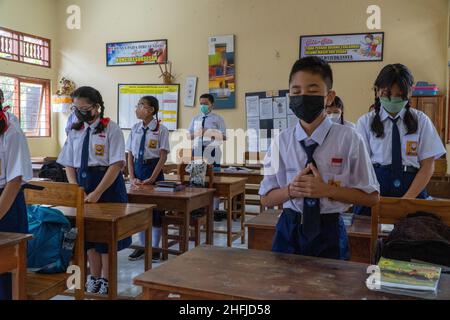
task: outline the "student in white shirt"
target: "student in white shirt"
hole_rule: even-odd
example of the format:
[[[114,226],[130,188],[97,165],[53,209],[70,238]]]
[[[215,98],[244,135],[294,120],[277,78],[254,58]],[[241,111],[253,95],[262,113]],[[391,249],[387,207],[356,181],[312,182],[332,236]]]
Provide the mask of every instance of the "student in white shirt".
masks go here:
[[[159,103],[155,97],[151,96],[143,96],[136,107],[136,117],[142,121],[135,124],[132,128],[126,144],[126,150],[128,154],[128,169],[131,182],[134,185],[150,185],[156,182],[165,180],[163,171],[164,165],[167,160],[167,156],[170,151],[169,140],[169,131],[165,126],[160,124],[160,120],[158,119]],[[161,228],[163,212],[153,209],[152,247],[158,247],[161,237]],[[132,261],[142,259],[146,252],[142,249],[136,249],[128,258]],[[141,245],[145,245],[145,234],[141,231],[140,236]],[[159,260],[161,254],[154,252],[153,257],[154,262]]]
[[[290,108],[299,119],[297,125],[282,131],[278,137],[274,139],[264,161],[265,175],[259,191],[262,204],[269,207],[283,205],[283,212],[277,224],[272,250],[276,252],[281,252],[337,259],[349,259],[348,242],[344,224],[339,214],[348,210],[352,203],[370,206],[377,204],[379,186],[363,141],[359,134],[351,128],[334,123],[326,117],[325,108],[334,98],[332,71],[328,63],[317,57],[309,57],[298,60],[293,66],[289,79]]]
[[[326,112],[329,119],[334,122],[343,125],[347,126],[353,129],[357,128],[356,127],[355,124],[344,119],[344,105],[342,100],[340,97],[336,96],[331,105],[330,105],[326,107]]]
[[[63,148],[58,158],[57,162],[66,167],[66,172],[69,183],[78,184],[84,188],[86,195],[85,202],[89,203],[108,202],[126,203],[128,199],[122,172],[125,162],[125,146],[123,134],[119,126],[108,118],[104,118],[104,112],[105,108],[102,96],[97,90],[91,87],[80,87],[71,94],[74,102],[74,111],[79,121],[74,123]],[[86,284],[89,293],[108,294],[108,274],[109,270],[107,245],[103,243],[86,243],[89,264],[91,273]],[[118,241],[118,251],[131,246],[131,237]]]
[[[10,108],[9,106],[3,106],[4,105],[5,100],[4,96],[4,92],[0,89],[0,103],[3,107],[3,110],[8,120],[8,123],[17,127],[20,129],[20,123],[17,117],[11,112],[7,112]]]
[[[411,96],[414,82],[413,75],[407,67],[401,64],[392,64],[384,67],[379,74],[375,82],[375,103],[372,111],[360,118],[357,123],[357,130],[363,138],[370,154],[371,162],[375,169],[380,186],[380,195],[387,197],[420,198],[427,198],[426,188],[434,171],[434,161],[445,154],[446,150],[431,120],[422,112],[411,107],[409,100]],[[369,208],[355,207],[355,213],[362,214],[370,214]]]
[[[8,117],[3,110],[2,101],[0,101],[0,232],[23,233],[28,233],[28,224],[27,213],[24,195],[22,188],[25,183],[32,179],[32,169],[29,150],[26,139],[22,131],[16,126],[8,123]],[[12,279],[10,273],[0,274],[0,300],[12,300]]]

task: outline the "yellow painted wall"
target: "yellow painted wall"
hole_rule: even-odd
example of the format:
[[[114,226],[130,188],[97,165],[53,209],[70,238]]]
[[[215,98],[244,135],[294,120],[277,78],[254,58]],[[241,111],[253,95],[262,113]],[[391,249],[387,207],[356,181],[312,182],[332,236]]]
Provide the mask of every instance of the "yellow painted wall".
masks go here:
[[[3,60],[0,60],[0,73],[6,73],[52,80],[52,87],[55,88],[57,83],[57,66],[56,68],[58,42],[55,36],[57,27],[55,18],[56,12],[56,0],[0,0],[0,26],[26,33],[32,34],[51,39],[53,64],[51,69],[47,68]],[[54,156],[58,154],[60,148],[57,137],[58,129],[58,124],[57,117],[53,115],[52,120],[52,134],[50,138],[32,138],[28,139],[30,150],[32,156]]]
[[[435,81],[445,93],[447,86],[448,19],[449,0],[341,0],[337,1],[325,0],[308,1],[304,0],[166,0],[130,0],[126,2],[115,0],[26,0],[0,1],[0,6],[25,8],[25,3],[33,5],[17,15],[6,14],[0,9],[0,24],[26,32],[34,32],[57,39],[57,51],[54,46],[54,63],[57,67],[58,77],[65,76],[73,80],[79,85],[92,85],[102,92],[107,108],[107,115],[115,120],[117,112],[117,83],[157,83],[161,81],[158,66],[119,67],[109,68],[105,66],[105,42],[168,38],[169,59],[174,63],[174,71],[183,92],[186,75],[195,75],[199,77],[197,95],[207,91],[207,64],[208,36],[230,34],[236,34],[237,109],[217,111],[224,116],[228,128],[245,128],[245,110],[244,97],[246,92],[287,88],[287,78],[291,65],[298,58],[299,35],[366,32],[367,5],[378,4],[382,10],[382,31],[386,32],[385,47],[385,61],[378,63],[354,63],[332,64],[335,74],[335,89],[345,102],[347,119],[354,121],[367,110],[373,99],[372,84],[378,72],[384,64],[399,62],[406,64],[413,70],[416,80]],[[80,5],[82,17],[81,30],[69,30],[65,27],[67,6]],[[35,67],[20,67],[0,61],[0,68],[17,69],[21,74],[42,76],[46,71],[51,78],[54,72]],[[187,108],[180,104],[179,126],[186,128],[197,109]],[[59,146],[64,142],[63,126],[66,116],[58,114],[59,130]],[[36,15],[35,7],[42,7],[40,14]],[[52,153],[57,144],[52,144],[48,148]],[[36,150],[32,147],[35,152],[43,152],[46,147]],[[51,4],[56,4],[56,13]]]

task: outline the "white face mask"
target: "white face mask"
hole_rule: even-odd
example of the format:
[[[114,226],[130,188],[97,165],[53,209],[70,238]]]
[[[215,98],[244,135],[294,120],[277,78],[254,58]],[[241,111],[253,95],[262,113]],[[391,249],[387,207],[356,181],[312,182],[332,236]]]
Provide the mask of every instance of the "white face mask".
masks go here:
[[[332,114],[328,114],[327,117],[332,121],[337,123],[340,122],[341,118],[341,114],[339,113],[330,113]]]

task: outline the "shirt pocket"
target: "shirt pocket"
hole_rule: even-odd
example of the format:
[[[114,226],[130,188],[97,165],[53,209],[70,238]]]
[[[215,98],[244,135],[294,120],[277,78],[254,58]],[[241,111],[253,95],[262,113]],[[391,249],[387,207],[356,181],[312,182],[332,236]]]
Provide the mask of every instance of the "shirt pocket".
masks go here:
[[[417,134],[411,134],[409,135],[405,135],[402,140],[402,148],[404,151],[404,153],[408,159],[415,160],[417,160],[418,156],[419,144],[419,135]]]

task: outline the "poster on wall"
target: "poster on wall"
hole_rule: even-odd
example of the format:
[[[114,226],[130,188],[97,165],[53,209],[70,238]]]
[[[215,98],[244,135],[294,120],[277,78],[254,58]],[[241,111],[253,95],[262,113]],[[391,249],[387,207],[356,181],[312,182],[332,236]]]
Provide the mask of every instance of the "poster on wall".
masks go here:
[[[186,79],[184,105],[187,107],[194,107],[195,103],[196,95],[197,77],[195,76],[188,76]]]
[[[159,103],[159,110],[158,117],[162,124],[167,127],[171,132],[178,129],[177,125],[179,104],[179,94],[180,88],[179,84],[168,85],[154,84],[118,84],[118,123],[121,128],[127,130],[131,129],[133,125],[140,121],[136,118],[135,110],[141,97],[150,95],[156,97]]]
[[[329,62],[362,62],[383,61],[384,43],[384,32],[377,33],[366,33],[344,34],[329,35],[303,36],[300,37],[300,58],[311,56],[318,56]]]
[[[106,52],[107,66],[132,66],[141,65],[162,64],[167,62],[167,40],[151,40],[147,41],[128,42],[110,43],[106,43]]]
[[[222,36],[209,37],[209,51],[208,55],[209,67],[209,93],[213,95],[215,100],[215,108],[220,109],[230,109],[235,108],[235,64],[234,41],[234,35],[228,35]]]

